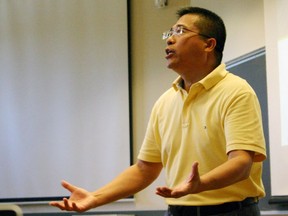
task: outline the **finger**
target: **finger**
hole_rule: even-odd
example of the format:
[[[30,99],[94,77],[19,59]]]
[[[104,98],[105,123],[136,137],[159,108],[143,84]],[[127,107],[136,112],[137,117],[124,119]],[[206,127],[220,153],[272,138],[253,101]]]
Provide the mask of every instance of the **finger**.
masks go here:
[[[164,193],[171,193],[172,190],[170,188],[164,187],[159,187],[155,189],[158,191]]]
[[[198,165],[199,163],[198,162],[194,162],[192,165],[192,169],[189,177],[189,182],[193,180],[194,177],[198,175]]]
[[[175,198],[179,198],[187,194],[183,193],[185,192],[179,191],[172,191],[171,196],[171,197]]]
[[[72,204],[73,210],[79,213],[86,211],[85,210],[81,208],[78,207],[76,203],[73,202]]]
[[[77,188],[77,187],[71,184],[66,181],[63,180],[61,183],[63,187],[71,192],[75,191]]]
[[[171,197],[176,198],[183,197],[181,196],[186,195],[185,190],[186,189],[181,186],[183,185],[181,185],[175,188],[171,191]]]
[[[171,194],[172,190],[166,187],[159,187],[157,188],[156,189],[156,194],[161,196],[164,197],[171,197]]]
[[[57,204],[57,202],[53,201],[49,202],[49,205],[54,206],[58,205]]]
[[[61,207],[61,203],[56,201],[52,201],[48,203],[50,204],[49,205],[60,208]]]
[[[71,205],[71,203],[67,198],[63,198],[64,206],[64,210],[71,211],[73,211],[73,207],[72,209],[73,201]]]
[[[199,164],[196,160],[192,165],[192,170],[197,170],[198,172],[198,166]]]
[[[167,198],[172,196],[170,194],[166,194],[159,191],[156,191],[156,194],[162,197]]]
[[[50,201],[49,205],[56,207],[62,210],[65,210],[65,207],[63,202],[53,202],[55,201],[51,202]]]

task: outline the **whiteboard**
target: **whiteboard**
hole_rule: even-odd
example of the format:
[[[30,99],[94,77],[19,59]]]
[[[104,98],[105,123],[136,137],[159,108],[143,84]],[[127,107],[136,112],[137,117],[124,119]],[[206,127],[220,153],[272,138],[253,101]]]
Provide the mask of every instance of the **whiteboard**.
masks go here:
[[[62,179],[90,190],[94,190],[108,182],[130,164],[129,75],[128,53],[127,0],[27,0],[23,1],[13,0],[0,0],[0,145],[0,183],[1,187],[0,200],[15,199],[38,199],[67,196],[67,192],[61,188],[60,183]]]

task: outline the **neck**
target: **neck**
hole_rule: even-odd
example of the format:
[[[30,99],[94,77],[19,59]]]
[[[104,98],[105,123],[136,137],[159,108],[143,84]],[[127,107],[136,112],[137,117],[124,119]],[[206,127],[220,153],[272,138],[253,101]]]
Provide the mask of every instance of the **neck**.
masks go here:
[[[182,77],[183,81],[183,88],[188,92],[191,86],[195,83],[200,81],[201,80],[214,70],[217,66],[213,67],[209,67],[201,70],[199,69],[190,70],[185,72],[178,72],[178,74]]]

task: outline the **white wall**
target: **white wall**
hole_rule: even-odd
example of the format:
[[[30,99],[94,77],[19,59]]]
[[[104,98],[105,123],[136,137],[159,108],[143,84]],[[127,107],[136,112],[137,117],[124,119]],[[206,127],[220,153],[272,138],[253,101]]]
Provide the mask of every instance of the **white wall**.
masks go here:
[[[132,23],[132,90],[133,96],[132,100],[133,104],[133,111],[134,159],[136,160],[138,152],[143,140],[151,109],[157,98],[167,89],[171,86],[171,82],[176,78],[176,74],[173,71],[167,70],[164,50],[166,45],[162,38],[162,32],[168,30],[176,22],[176,10],[180,7],[189,5],[189,0],[169,0],[169,6],[161,9],[158,9],[154,4],[155,0],[132,0],[131,3],[132,13],[131,15]],[[152,208],[165,209],[166,206],[162,198],[161,198],[154,193],[156,186],[165,184],[162,176],[148,188],[136,195],[136,205],[140,208]]]

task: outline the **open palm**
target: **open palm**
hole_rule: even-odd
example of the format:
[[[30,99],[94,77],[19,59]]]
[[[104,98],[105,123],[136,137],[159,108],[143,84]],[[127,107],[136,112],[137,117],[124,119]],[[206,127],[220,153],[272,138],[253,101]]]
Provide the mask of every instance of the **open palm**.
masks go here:
[[[62,181],[62,186],[72,193],[69,199],[65,198],[64,197],[62,201],[57,202],[57,201],[50,202],[49,205],[57,207],[61,209],[61,210],[72,211],[83,212],[88,210],[89,209],[93,208],[95,202],[95,198],[91,193],[86,190],[82,188],[77,187],[65,181]]]
[[[156,194],[166,198],[177,198],[190,194],[197,192],[200,182],[200,177],[198,171],[198,162],[194,162],[192,166],[192,170],[189,176],[186,180],[186,181],[179,185],[174,188],[162,187],[158,187],[156,190]]]

